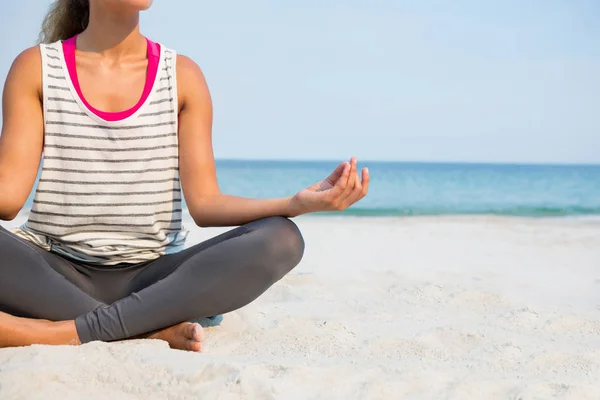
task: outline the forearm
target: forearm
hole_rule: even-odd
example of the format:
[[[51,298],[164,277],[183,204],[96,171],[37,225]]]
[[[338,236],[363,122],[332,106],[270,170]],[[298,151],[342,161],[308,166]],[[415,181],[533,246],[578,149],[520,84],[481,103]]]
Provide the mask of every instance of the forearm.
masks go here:
[[[227,226],[237,226],[260,219],[273,216],[293,217],[290,205],[290,201],[291,197],[271,199],[255,199],[222,194],[218,194],[195,202],[194,207],[190,207],[190,214],[198,226],[206,227]]]

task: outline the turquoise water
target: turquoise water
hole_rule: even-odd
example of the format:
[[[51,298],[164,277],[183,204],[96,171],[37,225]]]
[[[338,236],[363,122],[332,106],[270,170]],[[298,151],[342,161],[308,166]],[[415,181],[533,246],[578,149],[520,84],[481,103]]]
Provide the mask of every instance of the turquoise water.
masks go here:
[[[372,179],[369,195],[363,200],[339,215],[370,216],[437,215],[488,214],[538,217],[549,216],[573,216],[600,215],[600,166],[501,165],[481,164],[440,164],[418,163],[367,162],[360,165],[369,167]],[[337,162],[232,161],[218,160],[217,171],[222,191],[229,194],[262,198],[287,196],[327,176],[336,166]]]

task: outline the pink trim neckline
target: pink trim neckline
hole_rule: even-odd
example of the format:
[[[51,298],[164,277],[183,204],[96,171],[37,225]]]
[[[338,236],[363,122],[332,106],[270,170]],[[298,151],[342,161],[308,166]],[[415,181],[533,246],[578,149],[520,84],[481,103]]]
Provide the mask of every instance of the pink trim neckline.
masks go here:
[[[92,107],[83,95],[78,79],[76,63],[76,43],[77,35],[62,42],[62,45],[66,64],[68,72],[74,87],[79,97],[86,107],[95,115],[107,121],[114,122],[123,120],[131,116],[137,112],[147,100],[152,90],[157,75],[160,57],[160,45],[146,38],[147,42],[148,65],[145,84],[142,95],[137,104],[128,110],[117,112],[105,112]]]

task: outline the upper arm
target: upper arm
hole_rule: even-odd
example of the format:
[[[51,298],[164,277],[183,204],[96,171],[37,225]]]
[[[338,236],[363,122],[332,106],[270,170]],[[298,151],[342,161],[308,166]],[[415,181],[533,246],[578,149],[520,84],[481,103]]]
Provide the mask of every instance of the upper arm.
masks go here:
[[[192,215],[204,198],[220,193],[216,175],[216,170],[212,145],[212,126],[213,114],[211,97],[203,73],[196,63],[187,57],[179,55],[177,59],[177,70],[179,113],[179,161],[180,177],[186,202]]]
[[[14,217],[23,206],[32,189],[39,168],[43,147],[43,136],[42,85],[41,54],[38,46],[26,50],[17,57],[12,65],[5,83],[2,99],[3,121],[0,139],[0,189],[2,196],[0,204],[0,212],[2,217]]]

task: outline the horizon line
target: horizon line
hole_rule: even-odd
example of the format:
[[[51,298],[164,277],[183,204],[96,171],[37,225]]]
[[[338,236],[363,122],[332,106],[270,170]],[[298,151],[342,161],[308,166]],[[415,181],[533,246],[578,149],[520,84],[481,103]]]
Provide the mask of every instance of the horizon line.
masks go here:
[[[450,165],[487,165],[510,166],[579,166],[600,167],[600,162],[567,162],[555,161],[551,162],[541,161],[478,161],[436,160],[432,161],[422,160],[403,160],[383,159],[379,160],[371,159],[358,159],[359,163],[402,164],[427,164]],[[295,162],[316,163],[339,163],[344,161],[340,159],[300,158],[246,158],[224,157],[215,157],[216,162],[226,161],[224,162],[270,162],[291,163]]]

